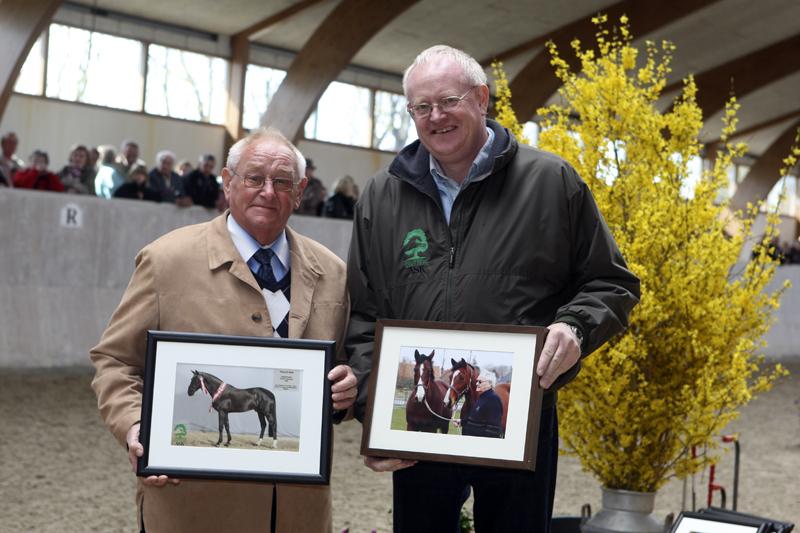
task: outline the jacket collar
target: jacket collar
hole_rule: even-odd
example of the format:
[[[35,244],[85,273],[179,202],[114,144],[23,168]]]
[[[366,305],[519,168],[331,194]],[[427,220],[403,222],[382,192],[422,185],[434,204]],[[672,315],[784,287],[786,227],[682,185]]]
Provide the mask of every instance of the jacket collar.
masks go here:
[[[401,150],[389,166],[389,173],[407,182],[439,203],[440,199],[434,182],[430,177],[430,152],[417,140]],[[495,133],[495,139],[488,159],[493,160],[490,174],[494,174],[506,166],[513,158],[517,151],[518,147],[516,140],[510,132],[494,120],[487,119],[486,124]]]
[[[301,338],[309,318],[314,291],[320,277],[325,274],[324,267],[315,253],[304,241],[302,237],[287,226],[286,230],[291,256],[291,298],[289,322],[289,338]],[[227,228],[227,216],[231,213],[227,210],[210,222],[207,238],[208,266],[210,270],[216,270],[227,264],[229,273],[259,293],[261,292],[252,272],[243,259],[234,245]]]

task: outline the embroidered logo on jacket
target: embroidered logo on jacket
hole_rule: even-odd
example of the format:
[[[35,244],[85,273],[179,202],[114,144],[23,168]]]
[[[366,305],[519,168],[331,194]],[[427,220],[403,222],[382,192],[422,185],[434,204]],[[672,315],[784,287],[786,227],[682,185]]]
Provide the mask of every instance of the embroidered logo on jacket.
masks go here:
[[[423,229],[417,228],[408,232],[405,237],[403,243],[404,253],[406,257],[404,264],[405,268],[411,268],[425,266],[428,262],[428,258],[421,255],[428,250],[428,239]]]

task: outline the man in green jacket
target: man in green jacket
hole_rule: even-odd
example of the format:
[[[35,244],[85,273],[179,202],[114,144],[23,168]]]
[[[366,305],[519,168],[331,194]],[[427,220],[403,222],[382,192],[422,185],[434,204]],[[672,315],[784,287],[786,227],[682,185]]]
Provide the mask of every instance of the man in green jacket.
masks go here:
[[[375,322],[378,318],[548,326],[549,333],[536,370],[544,393],[535,472],[369,457],[364,462],[375,471],[393,471],[395,531],[456,531],[461,506],[472,488],[474,492],[474,518],[477,531],[548,531],[555,488],[558,438],[554,391],[577,375],[581,360],[627,326],[628,315],[639,299],[639,280],[629,271],[587,187],[571,166],[557,156],[518,144],[505,128],[485,118],[490,94],[481,65],[464,52],[445,46],[436,46],[423,51],[405,73],[403,84],[419,139],[402,150],[389,167],[370,180],[357,205],[348,268],[348,283],[352,307],[346,343],[351,365],[360,383],[355,415],[363,419],[374,340]]]

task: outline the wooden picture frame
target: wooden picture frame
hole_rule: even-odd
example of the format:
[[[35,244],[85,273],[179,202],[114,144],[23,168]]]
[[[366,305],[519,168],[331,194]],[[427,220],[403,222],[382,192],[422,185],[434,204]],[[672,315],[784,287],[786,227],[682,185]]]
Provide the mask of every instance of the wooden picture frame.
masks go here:
[[[331,423],[331,390],[327,376],[333,361],[335,343],[331,341],[304,340],[153,331],[148,331],[140,436],[145,454],[138,461],[137,476],[166,475],[172,478],[187,478],[328,484],[330,479],[332,430]]]
[[[528,470],[535,469],[543,391],[540,387],[536,367],[547,332],[544,327],[470,324],[396,320],[377,320],[375,346],[361,446],[362,455],[432,461]],[[492,371],[497,379],[491,393],[477,393],[481,381],[492,382],[491,373],[485,371]],[[502,407],[499,428],[497,422],[498,400]],[[434,384],[444,376],[446,385]]]

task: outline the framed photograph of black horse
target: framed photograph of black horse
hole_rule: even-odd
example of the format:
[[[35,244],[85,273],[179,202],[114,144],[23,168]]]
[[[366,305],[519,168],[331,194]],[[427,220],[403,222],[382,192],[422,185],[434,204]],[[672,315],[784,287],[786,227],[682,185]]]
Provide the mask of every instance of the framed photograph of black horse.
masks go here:
[[[535,468],[542,395],[535,369],[547,332],[546,328],[538,327],[389,320],[379,320],[376,327],[375,348],[361,447],[362,455],[468,464],[530,470]]]
[[[148,331],[144,379],[140,439],[146,452],[138,461],[137,476],[164,475],[175,478],[194,478],[327,484],[330,478],[331,458],[331,392],[327,375],[332,367],[335,342],[154,331]]]

